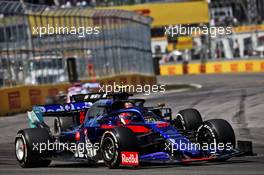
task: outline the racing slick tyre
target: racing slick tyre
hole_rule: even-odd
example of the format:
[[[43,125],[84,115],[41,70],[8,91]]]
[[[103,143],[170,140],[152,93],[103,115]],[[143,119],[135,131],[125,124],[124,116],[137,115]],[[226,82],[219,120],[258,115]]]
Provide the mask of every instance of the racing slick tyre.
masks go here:
[[[202,118],[200,113],[197,109],[190,108],[179,111],[176,117],[176,127],[180,129],[189,130],[197,131],[198,127],[202,125]]]
[[[48,166],[51,162],[51,160],[43,159],[41,158],[45,158],[49,156],[49,153],[47,149],[40,151],[40,144],[44,144],[46,147],[44,148],[47,148],[47,143],[50,138],[49,134],[47,130],[43,128],[27,128],[29,129],[20,130],[17,134],[15,140],[15,152],[16,158],[18,161],[21,167],[25,168],[36,167],[44,167]]]
[[[118,168],[121,162],[121,152],[123,151],[136,152],[138,151],[138,142],[136,136],[129,128],[121,127],[117,127],[113,129],[105,132],[102,137],[100,147],[102,159],[104,160],[105,165],[109,167],[110,168]]]
[[[225,151],[226,150],[233,148],[235,148],[236,144],[236,140],[234,131],[232,127],[226,120],[222,119],[212,119],[204,122],[198,129],[196,134],[196,138],[197,142],[202,144],[205,143],[210,144],[215,143],[217,146],[219,143],[223,145]],[[223,158],[217,159],[217,161],[224,161],[230,158]]]

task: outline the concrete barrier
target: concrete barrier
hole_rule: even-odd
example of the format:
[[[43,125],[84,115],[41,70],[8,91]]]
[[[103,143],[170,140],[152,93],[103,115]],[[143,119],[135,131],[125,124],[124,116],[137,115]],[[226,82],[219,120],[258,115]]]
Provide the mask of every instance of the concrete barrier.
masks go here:
[[[180,63],[176,64],[164,64],[160,65],[160,74],[163,75],[173,75],[194,74],[204,74],[202,73],[209,74],[214,74],[229,73],[250,72],[264,72],[264,59],[248,59],[246,60],[234,60],[214,61],[208,61],[207,63],[203,64],[202,64],[198,62],[190,62],[187,66],[187,71],[184,72],[184,65]]]
[[[32,108],[33,105],[37,105],[44,104],[47,96],[54,96],[60,91],[66,91],[70,85],[68,82],[63,84],[59,84],[55,85],[49,84],[34,86],[20,86],[5,88],[0,88],[0,98],[1,96],[0,105],[0,116],[15,114],[16,113],[24,112]],[[127,74],[125,75],[120,75],[108,77],[98,78],[96,81],[102,85],[106,84],[110,85],[115,83],[119,85],[134,85],[138,84],[143,85],[149,84],[151,85],[156,84],[156,76],[137,74]],[[80,80],[83,82],[90,82],[95,80]]]

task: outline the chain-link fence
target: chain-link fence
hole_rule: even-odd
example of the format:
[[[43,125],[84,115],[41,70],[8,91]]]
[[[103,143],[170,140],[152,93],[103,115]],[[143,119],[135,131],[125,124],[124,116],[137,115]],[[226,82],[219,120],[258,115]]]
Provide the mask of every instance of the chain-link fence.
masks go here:
[[[22,84],[33,84],[56,83],[68,81],[66,63],[67,58],[71,57],[75,58],[77,67],[78,74],[80,79],[89,79],[91,76],[96,77],[115,75],[125,73],[136,73],[153,74],[153,68],[150,43],[150,27],[151,19],[132,12],[117,10],[109,10],[85,8],[59,8],[35,5],[16,2],[0,1],[0,8],[0,86],[6,86]]]

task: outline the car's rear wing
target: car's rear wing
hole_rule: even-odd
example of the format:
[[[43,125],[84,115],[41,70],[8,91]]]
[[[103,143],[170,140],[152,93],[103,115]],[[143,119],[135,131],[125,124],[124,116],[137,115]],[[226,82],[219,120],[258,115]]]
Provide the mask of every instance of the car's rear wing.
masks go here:
[[[119,100],[127,100],[128,98],[129,97],[134,95],[126,92],[114,92],[112,93],[93,93],[83,94],[79,94],[71,96],[71,101],[74,102],[91,102],[93,103],[97,101],[97,100],[104,99],[113,99],[114,101]]]
[[[93,103],[98,100],[103,99],[107,99],[107,94],[105,93],[90,93],[86,94],[81,94],[73,95],[70,97],[72,102],[91,102]]]
[[[55,117],[72,116],[76,114],[87,110],[91,107],[92,103],[90,102],[75,102],[75,103],[55,104],[46,105],[34,106],[32,110],[33,111],[28,111],[28,115],[29,123],[30,127],[33,128],[45,125],[44,121],[44,117],[49,116]]]
[[[84,111],[90,108],[92,104],[91,102],[74,102],[74,103],[56,104],[45,105],[37,106],[33,107],[33,110],[37,108],[42,112],[43,116],[63,116],[69,114],[75,113],[77,112]]]

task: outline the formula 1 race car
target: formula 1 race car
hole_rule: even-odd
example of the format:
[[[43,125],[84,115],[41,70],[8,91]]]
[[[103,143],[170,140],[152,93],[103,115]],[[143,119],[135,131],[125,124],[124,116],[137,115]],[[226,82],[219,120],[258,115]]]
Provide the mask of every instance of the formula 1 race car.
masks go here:
[[[235,134],[230,124],[226,121],[222,119],[215,119],[203,121],[199,112],[195,109],[189,109],[181,110],[174,118],[170,108],[166,108],[162,105],[147,107],[144,105],[145,99],[130,99],[131,94],[125,93],[115,93],[111,94],[95,93],[91,93],[72,96],[72,102],[62,105],[51,105],[35,106],[28,114],[30,128],[18,131],[15,141],[15,149],[16,157],[21,167],[35,167],[48,166],[52,160],[86,161],[93,164],[101,160],[110,168],[116,168],[120,166],[139,166],[143,163],[188,163],[196,161],[224,161],[241,153],[235,148],[236,144]],[[43,120],[48,117],[55,117],[54,122],[54,127],[49,127]]]
[[[45,104],[62,104],[70,102],[70,99],[72,95],[81,94],[85,94],[94,92],[98,92],[98,91],[100,88],[100,84],[98,83],[86,83],[74,82],[76,83],[72,83],[72,85],[67,89],[67,93],[63,92],[65,91],[60,91],[54,96],[47,96],[45,100]]]

